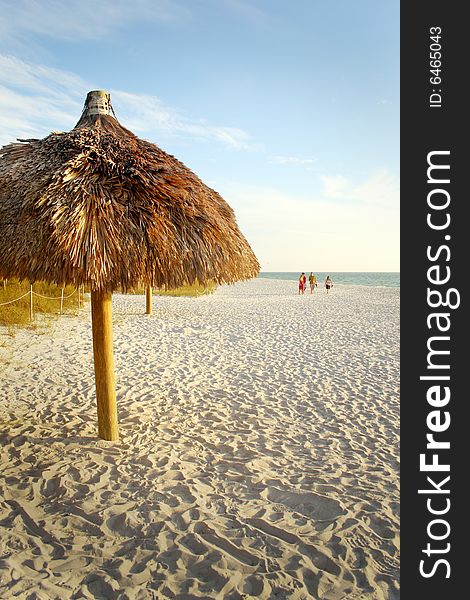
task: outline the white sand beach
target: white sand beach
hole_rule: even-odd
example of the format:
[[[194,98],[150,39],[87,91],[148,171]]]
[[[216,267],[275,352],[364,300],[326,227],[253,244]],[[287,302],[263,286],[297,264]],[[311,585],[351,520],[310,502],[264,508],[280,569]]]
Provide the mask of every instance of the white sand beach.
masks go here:
[[[146,316],[143,296],[113,296],[116,380],[121,439],[117,443],[98,440],[89,305],[76,317],[61,317],[45,335],[25,330],[12,337],[0,334],[0,598],[45,599],[245,599],[398,600],[399,592],[399,288],[336,285],[328,297],[323,288],[299,297],[296,282],[261,279],[219,288],[214,295],[192,298],[154,297],[154,315]]]

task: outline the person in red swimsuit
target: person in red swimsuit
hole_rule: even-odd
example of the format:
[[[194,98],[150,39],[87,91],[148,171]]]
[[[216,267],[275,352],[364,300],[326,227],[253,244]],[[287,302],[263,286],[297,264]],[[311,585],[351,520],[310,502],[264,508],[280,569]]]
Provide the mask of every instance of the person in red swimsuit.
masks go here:
[[[299,294],[304,294],[307,279],[304,272],[302,272],[299,278]]]

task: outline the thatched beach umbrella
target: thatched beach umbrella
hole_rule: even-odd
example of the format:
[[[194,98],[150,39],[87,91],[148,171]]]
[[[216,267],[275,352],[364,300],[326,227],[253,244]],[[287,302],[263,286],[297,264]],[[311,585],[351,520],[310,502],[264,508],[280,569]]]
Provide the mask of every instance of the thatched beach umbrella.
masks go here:
[[[53,133],[42,140],[30,139],[7,145],[0,152],[0,272],[3,277],[15,277],[32,281],[41,280],[58,284],[89,285],[91,290],[94,360],[100,438],[112,440],[118,438],[112,343],[111,299],[113,291],[143,285],[150,289],[155,286],[172,288],[197,281],[204,284],[211,280],[221,284],[255,277],[260,265],[237,226],[233,211],[217,192],[208,187],[193,173],[175,158],[121,126],[113,115],[109,94],[100,90],[88,93],[82,115],[74,129],[67,133]]]

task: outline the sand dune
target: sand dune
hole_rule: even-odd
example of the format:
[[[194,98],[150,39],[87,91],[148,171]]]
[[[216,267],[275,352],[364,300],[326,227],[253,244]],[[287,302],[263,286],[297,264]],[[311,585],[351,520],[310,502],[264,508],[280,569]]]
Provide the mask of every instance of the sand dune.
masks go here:
[[[115,444],[97,439],[90,318],[86,310],[78,318],[62,317],[51,336],[22,331],[13,340],[2,335],[0,394],[0,598],[50,599],[79,598],[139,599],[243,598],[389,600],[398,599],[399,533],[398,442],[399,438],[398,321],[399,289],[336,285],[332,294],[297,295],[295,282],[258,280],[221,288],[213,295],[200,298],[155,297],[154,315],[145,317],[143,297],[114,296],[116,378],[121,441]]]

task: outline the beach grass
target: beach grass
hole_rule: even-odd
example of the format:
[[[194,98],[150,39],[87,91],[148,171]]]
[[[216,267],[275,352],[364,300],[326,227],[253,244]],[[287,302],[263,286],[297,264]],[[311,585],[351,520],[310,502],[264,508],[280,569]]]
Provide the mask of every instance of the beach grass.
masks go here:
[[[185,297],[195,297],[214,292],[217,286],[215,282],[209,282],[207,286],[197,283],[180,287],[173,290],[159,290],[156,292],[160,295],[168,296]]]
[[[0,282],[0,324],[10,329],[31,325],[30,316],[30,282],[20,282],[15,279],[10,279],[5,282]],[[57,316],[60,312],[60,302],[62,287],[42,282],[35,282],[33,286],[33,314],[40,313],[44,315]],[[78,297],[74,286],[65,286],[62,313],[70,313],[77,310],[78,304]]]
[[[166,289],[155,289],[154,293],[158,295],[177,297],[197,297],[206,294],[212,293],[217,289],[217,284],[211,281],[206,286],[202,284],[196,283],[179,287],[174,289],[164,290]],[[129,293],[135,295],[141,295],[145,294],[145,287],[137,287],[126,293]]]

